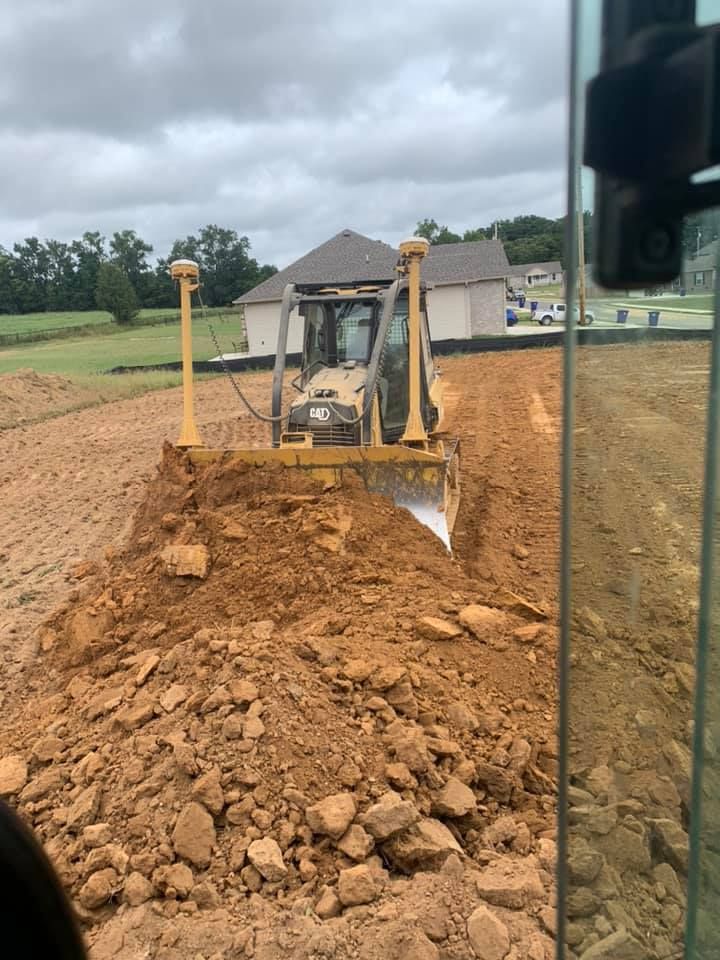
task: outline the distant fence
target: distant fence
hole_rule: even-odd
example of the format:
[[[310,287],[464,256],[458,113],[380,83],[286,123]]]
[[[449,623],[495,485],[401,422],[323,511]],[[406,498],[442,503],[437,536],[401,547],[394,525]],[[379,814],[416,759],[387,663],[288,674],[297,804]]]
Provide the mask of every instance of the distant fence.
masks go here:
[[[556,330],[549,333],[484,337],[470,339],[433,341],[432,347],[434,356],[509,351],[563,346],[565,338],[565,330]],[[668,328],[598,328],[577,329],[578,343],[582,346],[606,345],[621,343],[640,343],[674,341],[706,341],[712,338],[712,330]],[[227,367],[234,372],[270,369],[274,366],[275,354],[237,358],[225,360]],[[180,361],[140,366],[118,366],[104,372],[111,374],[117,374],[158,370],[180,371],[183,367]],[[193,361],[193,370],[197,373],[223,372],[220,362],[204,361]],[[302,358],[300,353],[287,354],[286,363],[288,367],[299,366]]]
[[[176,312],[143,318],[142,317],[130,324],[119,324],[110,321],[101,323],[68,326],[39,330],[29,330],[0,334],[0,347],[28,343],[59,339],[117,333],[141,327],[178,324],[180,320],[180,312]],[[228,310],[221,314],[210,311],[209,316],[212,322],[224,322],[228,320],[240,320],[241,330],[244,331],[244,321],[242,313]],[[202,312],[193,310],[193,322],[202,321]],[[2,318],[0,314],[0,330],[2,325]]]

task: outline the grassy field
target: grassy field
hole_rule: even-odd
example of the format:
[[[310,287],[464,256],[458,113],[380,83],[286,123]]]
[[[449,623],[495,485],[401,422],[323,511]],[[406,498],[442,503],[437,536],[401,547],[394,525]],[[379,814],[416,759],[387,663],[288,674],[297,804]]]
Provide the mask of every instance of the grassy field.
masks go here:
[[[108,328],[107,332],[121,332],[124,328],[113,323],[111,315],[103,311],[72,311],[70,312],[52,312],[16,315],[8,314],[0,314],[0,336],[18,334],[22,335],[35,334],[41,331],[60,332],[67,327],[87,327],[104,326]],[[179,310],[175,308],[151,308],[140,310],[135,326],[154,324],[161,324],[165,321],[176,321],[179,317]],[[239,310],[235,308],[207,308],[207,316],[214,317],[228,315],[239,319]],[[202,320],[202,311],[197,307],[193,312],[194,319]]]
[[[71,326],[86,326],[112,323],[112,318],[110,314],[104,311],[90,311],[50,312],[17,315],[9,314],[0,315],[0,334],[28,333],[43,330],[57,330]],[[179,314],[177,309],[165,308],[163,309],[144,309],[139,312],[138,325],[165,318],[174,319]]]
[[[41,373],[57,373],[75,378],[100,373],[116,366],[135,366],[181,360],[179,323],[159,326],[138,327],[95,337],[69,338],[31,343],[0,349],[0,374],[15,371],[22,368],[31,368]],[[234,343],[242,339],[238,317],[224,318],[215,316],[212,321],[223,352],[232,352]],[[193,355],[195,360],[206,360],[217,354],[206,324],[196,320],[193,326]]]

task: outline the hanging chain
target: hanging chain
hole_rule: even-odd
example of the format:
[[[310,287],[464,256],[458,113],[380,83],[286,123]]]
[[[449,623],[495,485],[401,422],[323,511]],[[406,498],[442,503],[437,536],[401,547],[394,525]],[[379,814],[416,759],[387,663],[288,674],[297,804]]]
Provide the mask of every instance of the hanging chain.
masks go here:
[[[246,397],[235,379],[222,351],[217,336],[210,320],[199,290],[198,288],[198,299],[200,303],[202,315],[208,327],[209,332],[220,360],[221,365],[231,384],[235,392],[241,401],[251,414],[263,422],[274,423],[280,422],[284,419],[284,415],[274,416],[270,416],[263,414],[254,407]]]

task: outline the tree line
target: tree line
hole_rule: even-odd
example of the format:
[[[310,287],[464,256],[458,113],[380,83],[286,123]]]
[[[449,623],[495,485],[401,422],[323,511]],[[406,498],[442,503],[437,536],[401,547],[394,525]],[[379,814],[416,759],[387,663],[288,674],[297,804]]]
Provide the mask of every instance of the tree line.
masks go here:
[[[512,219],[500,220],[486,227],[466,230],[461,234],[453,231],[446,225],[441,226],[433,219],[425,219],[417,222],[416,233],[424,237],[432,244],[443,244],[493,239],[497,225],[497,238],[502,240],[510,265],[555,261],[561,261],[564,270],[566,265],[564,242],[566,217],[551,219],[533,215],[523,215]],[[693,257],[698,250],[720,237],[720,211],[715,208],[684,218],[682,233],[682,248],[685,257]],[[591,212],[584,211],[585,253],[586,262],[592,262],[592,232],[593,216]]]
[[[441,226],[433,219],[425,219],[417,222],[416,233],[426,238],[432,244],[444,244],[493,239],[497,233],[497,238],[502,241],[510,265],[539,262],[560,261],[564,267],[564,238],[566,218],[551,219],[534,215],[522,215],[511,219],[499,220],[485,227],[465,230],[462,234],[454,232],[447,226]],[[586,260],[589,260],[592,213],[585,212]]]
[[[270,264],[261,265],[251,255],[250,240],[231,229],[209,224],[193,235],[175,241],[167,257],[150,262],[154,246],[144,241],[134,229],[115,232],[109,240],[97,231],[85,232],[81,238],[68,243],[31,237],[13,245],[12,251],[0,247],[0,313],[15,314],[55,311],[78,311],[107,308],[120,322],[131,320],[140,307],[172,307],[178,304],[177,292],[169,275],[169,264],[177,258],[189,258],[198,262],[201,272],[203,299],[207,306],[223,306],[275,273],[277,268]]]

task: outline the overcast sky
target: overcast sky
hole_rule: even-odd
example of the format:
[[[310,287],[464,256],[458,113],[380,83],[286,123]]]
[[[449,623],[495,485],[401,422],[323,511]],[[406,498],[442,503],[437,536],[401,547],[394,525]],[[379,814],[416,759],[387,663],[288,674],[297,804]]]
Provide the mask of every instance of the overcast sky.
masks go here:
[[[410,3],[367,0],[71,0],[26,0],[4,5],[0,28],[0,245],[32,235],[70,240],[88,229],[111,231],[133,227],[164,256],[171,242],[211,221],[249,235],[257,259],[283,266],[346,226],[395,244],[425,215],[458,230],[527,212],[556,217],[564,213],[567,33],[567,0],[414,0]]]

